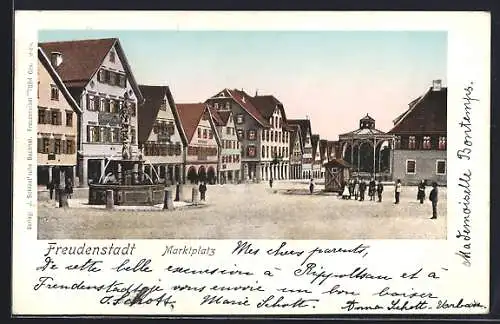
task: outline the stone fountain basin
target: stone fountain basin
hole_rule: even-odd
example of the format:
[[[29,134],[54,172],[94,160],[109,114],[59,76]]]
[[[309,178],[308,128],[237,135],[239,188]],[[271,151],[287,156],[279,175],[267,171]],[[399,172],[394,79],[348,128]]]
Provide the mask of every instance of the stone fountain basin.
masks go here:
[[[165,186],[164,184],[145,184],[131,185],[109,184],[89,184],[89,205],[106,205],[106,194],[107,190],[113,190],[114,196],[114,204],[121,206],[150,206],[163,203]]]

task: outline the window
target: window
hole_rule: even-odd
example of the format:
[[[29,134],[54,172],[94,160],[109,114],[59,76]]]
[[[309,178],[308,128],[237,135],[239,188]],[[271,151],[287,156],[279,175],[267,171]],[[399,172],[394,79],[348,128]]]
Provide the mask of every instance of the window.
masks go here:
[[[219,107],[218,103],[214,103],[214,107],[217,111],[219,108]]]
[[[127,87],[126,86],[126,79],[125,75],[120,74],[118,78],[119,80],[119,86],[123,88]]]
[[[109,74],[109,81],[110,85],[116,85],[117,83],[117,77],[118,77],[116,73],[110,71]]]
[[[256,140],[256,130],[249,130],[248,133],[248,140]]]
[[[61,125],[62,123],[61,112],[54,110],[52,110],[51,113],[51,124],[54,125]]]
[[[69,111],[66,111],[66,126],[67,126],[71,127],[73,124],[73,112]]]
[[[59,90],[56,85],[51,85],[51,100],[57,100],[55,101],[59,100]]]
[[[266,157],[269,158],[269,146],[266,146]]]
[[[213,134],[212,130],[210,130],[208,131],[209,139],[213,139]]]
[[[115,53],[113,50],[111,52],[110,50],[109,57],[110,62],[114,63],[115,61]]]
[[[243,114],[238,114],[236,117],[236,123],[238,124],[242,124],[243,122]]]
[[[401,136],[396,136],[395,139],[395,149],[400,149],[401,147]]]
[[[446,137],[442,136],[439,137],[438,148],[440,150],[446,150]]]
[[[42,143],[42,153],[49,153],[50,149],[50,142],[49,138],[43,138]]]
[[[60,138],[56,138],[54,141],[54,153],[57,154],[61,154],[61,140]]]
[[[229,110],[231,107],[230,106],[230,102],[229,101],[225,103],[225,109]]]
[[[65,149],[66,154],[74,154],[75,152],[75,140],[73,139],[68,139],[64,142],[66,142],[66,151]]]
[[[265,130],[266,136],[266,141],[269,141],[269,130]]]
[[[106,75],[105,77],[105,75],[106,71],[104,69],[100,69],[98,75],[98,81],[101,82],[105,82]]]
[[[262,140],[265,140],[265,130],[262,130],[261,132],[261,136]]]
[[[45,119],[46,109],[38,108],[38,124],[45,124]]]
[[[416,147],[416,140],[415,136],[409,136],[408,143],[408,148],[411,149],[415,149]]]
[[[414,160],[407,160],[406,163],[406,173],[409,174],[415,174],[416,172],[416,161]]]
[[[247,156],[250,157],[255,157],[256,155],[256,150],[254,145],[249,145],[247,148]]]
[[[93,126],[87,126],[87,141],[90,142],[100,142],[100,132],[99,127]]]
[[[445,175],[446,173],[446,161],[444,160],[437,160],[436,163],[436,174],[439,175]]]
[[[112,131],[112,142],[114,143],[118,143],[120,140],[120,128],[113,128]]]
[[[262,146],[262,148],[261,152],[262,158],[265,158],[265,146]]]
[[[239,139],[240,140],[244,139],[244,133],[242,129],[238,129],[237,131],[237,135]]]
[[[207,129],[203,129],[203,138],[206,139],[207,139]]]
[[[278,134],[279,138],[278,142],[283,142],[282,139],[282,134],[280,131]]]
[[[197,134],[198,138],[201,138],[201,130],[199,127],[197,130]]]
[[[431,138],[428,136],[424,136],[423,139],[422,144],[422,148],[425,149],[431,149]]]
[[[281,128],[282,126],[282,120],[280,116],[279,121],[278,127]]]
[[[271,134],[270,139],[272,143],[274,140],[274,132],[272,131],[270,131],[270,136]]]
[[[276,128],[278,125],[278,117],[275,116],[274,119],[273,127]]]
[[[230,127],[226,127],[226,133],[227,135],[231,135],[231,128]]]

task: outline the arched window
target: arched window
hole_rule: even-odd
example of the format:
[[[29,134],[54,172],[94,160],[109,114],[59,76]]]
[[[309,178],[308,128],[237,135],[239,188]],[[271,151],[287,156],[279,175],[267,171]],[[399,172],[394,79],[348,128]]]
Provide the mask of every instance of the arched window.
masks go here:
[[[261,154],[264,159],[265,157],[265,146],[263,145],[262,147]]]

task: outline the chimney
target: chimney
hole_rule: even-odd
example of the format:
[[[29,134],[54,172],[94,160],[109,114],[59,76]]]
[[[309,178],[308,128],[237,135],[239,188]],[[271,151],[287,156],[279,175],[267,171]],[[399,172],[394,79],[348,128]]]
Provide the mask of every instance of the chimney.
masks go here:
[[[243,95],[242,97],[242,102],[245,103],[246,101],[245,97]]]
[[[434,91],[440,91],[442,87],[442,83],[440,79],[436,80],[433,80],[432,89]]]
[[[51,58],[50,56],[51,63],[54,68],[56,68],[61,64],[63,60],[62,55],[62,53],[58,52],[51,52]]]

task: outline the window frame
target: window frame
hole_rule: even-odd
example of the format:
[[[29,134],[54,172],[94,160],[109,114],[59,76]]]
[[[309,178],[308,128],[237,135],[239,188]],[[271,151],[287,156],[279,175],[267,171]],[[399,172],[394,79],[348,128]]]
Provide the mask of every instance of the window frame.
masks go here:
[[[416,160],[414,159],[406,159],[405,164],[405,173],[408,174],[412,174],[412,175],[416,174]],[[408,162],[413,162],[414,164],[414,171],[412,172],[408,172]]]
[[[436,159],[436,175],[446,175],[447,173],[447,164],[446,160],[442,159],[438,159],[437,161]],[[440,162],[443,162],[444,164],[444,173],[439,173],[439,169],[438,166]]]

